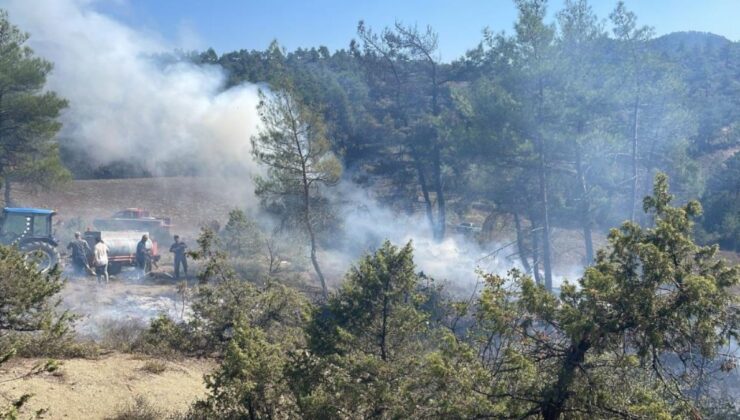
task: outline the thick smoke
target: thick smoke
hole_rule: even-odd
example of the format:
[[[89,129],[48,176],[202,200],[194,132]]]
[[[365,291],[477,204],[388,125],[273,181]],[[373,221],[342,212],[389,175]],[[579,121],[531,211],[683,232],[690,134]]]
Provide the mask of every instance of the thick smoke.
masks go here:
[[[61,136],[73,150],[83,152],[98,165],[119,161],[133,162],[156,175],[172,165],[185,166],[196,174],[214,176],[252,173],[256,169],[250,155],[250,135],[255,131],[258,118],[255,108],[258,102],[257,87],[248,83],[224,91],[225,76],[217,66],[195,65],[181,61],[162,59],[175,48],[154,35],[136,31],[96,11],[91,0],[11,0],[5,5],[13,22],[32,35],[29,43],[38,55],[52,61],[55,65],[47,86],[69,100],[70,104],[63,117],[64,126]]]
[[[441,241],[434,239],[427,221],[423,215],[416,214],[412,215],[401,214],[378,204],[370,190],[364,190],[351,183],[343,183],[334,191],[336,200],[342,202],[340,207],[345,237],[341,247],[333,251],[325,251],[323,257],[329,273],[336,279],[341,279],[341,275],[362,255],[373,251],[386,239],[395,245],[402,246],[411,240],[414,247],[414,259],[418,270],[444,284],[448,290],[455,294],[468,294],[475,289],[479,279],[477,271],[505,274],[508,269],[518,266],[517,260],[505,257],[512,252],[493,252],[503,246],[497,243],[491,243],[481,246],[472,237],[457,233],[450,228],[447,237]]]

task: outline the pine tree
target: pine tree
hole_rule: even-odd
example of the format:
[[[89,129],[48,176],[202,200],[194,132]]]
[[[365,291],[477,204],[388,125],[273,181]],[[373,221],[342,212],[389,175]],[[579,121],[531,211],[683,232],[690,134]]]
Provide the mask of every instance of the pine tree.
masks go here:
[[[311,262],[321,284],[324,296],[328,296],[327,285],[318,260],[319,234],[326,226],[326,220],[331,216],[330,207],[322,195],[322,187],[335,185],[339,180],[342,169],[339,161],[330,150],[330,142],[326,135],[326,128],[320,115],[296,100],[290,92],[285,90],[272,93],[269,97],[262,92],[259,112],[262,122],[262,128],[257,136],[252,137],[253,154],[261,162],[267,166],[267,175],[263,177],[256,177],[256,193],[262,200],[264,206],[281,216],[284,225],[296,227],[306,233],[309,242]]]
[[[0,10],[0,176],[4,184],[6,205],[12,204],[11,189],[11,182],[15,181],[28,183],[36,186],[51,187],[70,178],[69,172],[63,167],[59,156],[58,145],[54,139],[61,127],[58,118],[61,110],[67,106],[67,102],[52,92],[43,90],[48,76],[53,67],[51,63],[34,55],[33,51],[25,44],[29,36],[10,23],[7,12]]]

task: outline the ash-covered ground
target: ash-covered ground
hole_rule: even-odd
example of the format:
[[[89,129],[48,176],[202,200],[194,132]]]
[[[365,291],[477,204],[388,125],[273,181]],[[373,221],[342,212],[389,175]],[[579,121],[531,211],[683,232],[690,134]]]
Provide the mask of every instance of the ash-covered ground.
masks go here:
[[[180,292],[182,282],[170,281],[161,276],[138,279],[135,270],[125,270],[120,275],[112,276],[108,284],[99,284],[93,276],[81,277],[67,276],[67,283],[61,294],[63,308],[71,311],[79,317],[76,323],[75,330],[81,337],[99,340],[109,327],[119,324],[128,324],[145,326],[149,320],[161,314],[165,314],[177,321],[185,319],[189,313],[188,303]]]

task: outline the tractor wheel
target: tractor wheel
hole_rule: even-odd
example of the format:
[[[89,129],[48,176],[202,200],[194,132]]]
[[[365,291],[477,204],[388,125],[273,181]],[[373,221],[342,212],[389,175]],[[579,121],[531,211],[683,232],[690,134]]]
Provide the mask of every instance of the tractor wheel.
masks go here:
[[[40,272],[45,273],[61,262],[61,258],[57,249],[49,243],[38,241],[32,241],[22,246],[21,250],[25,255],[26,261],[32,262],[36,265]]]
[[[110,262],[108,266],[108,274],[111,275],[117,275],[121,273],[122,269],[122,264],[119,262]]]

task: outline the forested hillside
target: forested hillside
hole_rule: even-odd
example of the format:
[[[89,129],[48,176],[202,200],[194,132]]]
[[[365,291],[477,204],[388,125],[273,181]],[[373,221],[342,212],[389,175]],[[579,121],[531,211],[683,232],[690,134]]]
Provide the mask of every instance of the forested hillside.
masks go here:
[[[472,204],[486,203],[518,220],[525,266],[548,261],[548,232],[554,225],[582,230],[587,261],[593,260],[592,230],[603,231],[626,219],[640,221],[640,198],[648,192],[655,172],[669,173],[680,201],[699,196],[709,209],[698,232],[704,241],[719,241],[727,250],[737,250],[740,231],[737,177],[731,176],[732,159],[740,144],[740,44],[709,33],[679,32],[655,38],[650,27],[621,5],[609,16],[595,16],[587,5],[576,1],[557,13],[555,22],[546,21],[543,2],[519,2],[520,16],[514,33],[484,32],[479,45],[471,45],[468,54],[448,63],[438,59],[438,37],[433,28],[398,23],[390,28],[370,28],[360,21],[356,38],[348,41],[348,49],[330,52],[325,46],[286,52],[276,40],[265,51],[235,51],[217,55],[213,50],[159,58],[168,62],[183,60],[220,67],[228,77],[225,89],[245,82],[262,83],[265,89],[290,89],[300,101],[320,112],[326,122],[331,146],[344,165],[344,178],[377,188],[384,201],[398,209],[425,213],[434,236],[444,237],[450,211],[462,214]],[[67,161],[82,177],[116,177],[147,176],[147,172],[132,162],[119,162],[95,169],[85,167],[83,156],[67,154]],[[171,175],[189,173],[188,168],[168,169]]]

